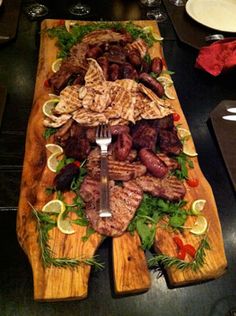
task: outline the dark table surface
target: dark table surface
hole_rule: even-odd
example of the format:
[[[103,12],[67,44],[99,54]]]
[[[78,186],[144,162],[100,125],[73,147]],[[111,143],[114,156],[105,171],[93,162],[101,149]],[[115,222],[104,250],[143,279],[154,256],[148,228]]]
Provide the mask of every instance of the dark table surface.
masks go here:
[[[221,278],[204,283],[180,288],[169,289],[164,276],[158,278],[156,274],[152,273],[152,287],[148,292],[143,294],[116,298],[113,291],[111,252],[111,243],[108,239],[97,252],[106,266],[105,270],[91,274],[89,285],[89,297],[83,301],[41,303],[33,301],[33,284],[31,267],[25,255],[18,244],[16,234],[16,215],[19,193],[24,151],[24,147],[27,123],[31,108],[34,90],[38,52],[40,21],[29,21],[22,11],[27,1],[23,1],[16,38],[5,44],[0,46],[0,84],[6,87],[8,93],[0,131],[0,249],[1,253],[0,266],[0,315],[18,316],[39,315],[123,315],[128,316],[155,315],[179,315],[183,316],[192,315],[235,315],[236,305],[236,206],[235,193],[224,164],[222,156],[209,120],[209,114],[219,102],[225,99],[236,99],[235,79],[236,71],[231,72],[214,78],[193,67],[198,51],[180,42],[176,36],[169,20],[159,25],[164,39],[164,51],[169,69],[175,72],[173,79],[183,110],[190,127],[199,156],[199,160],[202,171],[213,189],[221,221],[228,265],[228,270]],[[92,5],[93,9],[90,15],[83,19],[94,20],[126,20],[145,19],[146,13],[145,9],[139,6],[137,1],[117,1],[102,0],[98,1],[87,1]],[[67,11],[69,2],[63,1],[58,2],[48,1],[50,12],[47,18],[73,18]]]

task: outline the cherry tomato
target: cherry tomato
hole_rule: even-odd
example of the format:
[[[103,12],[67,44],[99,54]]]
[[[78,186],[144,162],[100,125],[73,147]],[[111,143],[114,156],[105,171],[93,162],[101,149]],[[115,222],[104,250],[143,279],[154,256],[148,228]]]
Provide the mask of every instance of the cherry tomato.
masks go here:
[[[173,236],[173,241],[175,242],[178,247],[179,248],[183,248],[184,244],[183,246],[183,242],[179,237],[175,236],[174,238]]]
[[[196,253],[196,252],[195,248],[191,245],[189,244],[185,244],[184,247],[184,249],[186,252],[187,253],[192,257],[194,258]]]
[[[178,113],[174,112],[173,115],[173,120],[175,121],[179,121],[180,119],[180,115]]]
[[[74,161],[74,164],[78,167],[80,168],[81,163],[78,161]]]
[[[187,184],[191,187],[197,187],[199,184],[199,180],[195,178],[190,179],[186,180]]]
[[[177,258],[181,260],[184,260],[186,255],[186,251],[184,247],[182,248],[180,248],[177,255]]]
[[[65,20],[61,19],[63,20],[59,20],[57,25],[59,26],[63,26],[65,24]]]
[[[49,80],[47,78],[44,82],[44,87],[49,88],[50,87]]]

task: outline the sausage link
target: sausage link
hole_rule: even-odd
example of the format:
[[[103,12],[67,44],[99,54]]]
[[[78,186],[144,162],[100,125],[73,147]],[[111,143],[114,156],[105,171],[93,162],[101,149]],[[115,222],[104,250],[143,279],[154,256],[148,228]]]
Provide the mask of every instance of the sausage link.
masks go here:
[[[168,168],[162,160],[151,150],[146,148],[142,148],[139,152],[139,157],[142,162],[147,168],[148,171],[154,176],[158,178],[162,178],[163,177],[167,174],[168,170]]]
[[[151,71],[157,75],[157,76],[161,74],[160,73],[162,72],[163,67],[163,63],[161,58],[160,57],[156,57],[154,58],[153,59],[151,65]]]
[[[146,73],[141,73],[139,76],[140,81],[142,82],[148,87],[156,93],[158,97],[162,98],[164,94],[164,89],[162,85],[156,80],[152,77]]]

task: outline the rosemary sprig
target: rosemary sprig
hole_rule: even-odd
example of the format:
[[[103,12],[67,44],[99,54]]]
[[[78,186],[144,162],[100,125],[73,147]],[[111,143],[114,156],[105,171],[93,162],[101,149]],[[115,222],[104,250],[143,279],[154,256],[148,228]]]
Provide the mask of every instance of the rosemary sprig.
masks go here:
[[[28,202],[32,209],[34,215],[37,221],[37,226],[39,234],[38,239],[39,244],[41,251],[41,255],[43,263],[45,267],[53,266],[63,268],[74,268],[80,265],[84,264],[92,266],[97,270],[100,270],[104,268],[104,264],[98,261],[96,256],[89,258],[67,258],[69,257],[58,258],[54,257],[53,251],[51,249],[48,243],[49,241],[49,236],[48,232],[54,225],[53,221],[49,223],[47,217],[51,218],[45,214],[41,214]]]
[[[184,270],[189,269],[193,270],[194,272],[201,268],[204,265],[205,261],[206,254],[205,250],[209,250],[210,246],[205,235],[203,239],[201,241],[196,253],[194,260],[190,262],[187,262],[178,258],[169,256],[162,254],[157,255],[148,260],[148,265],[149,267],[153,267],[159,264],[163,264],[164,268],[169,268],[173,266],[180,270]]]

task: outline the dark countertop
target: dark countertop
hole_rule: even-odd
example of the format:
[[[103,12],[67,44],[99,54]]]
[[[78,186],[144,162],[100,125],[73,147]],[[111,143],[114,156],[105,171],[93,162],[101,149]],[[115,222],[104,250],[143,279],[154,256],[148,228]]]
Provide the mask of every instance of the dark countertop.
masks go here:
[[[0,202],[0,247],[1,251],[0,288],[0,315],[18,316],[39,315],[78,315],[82,316],[95,315],[133,316],[156,315],[166,316],[175,315],[185,316],[198,315],[204,316],[211,315],[217,316],[230,315],[229,311],[236,310],[236,237],[235,233],[236,221],[236,202],[235,193],[229,177],[211,125],[209,119],[209,113],[224,99],[236,99],[235,79],[236,71],[231,72],[214,78],[194,68],[194,64],[197,54],[196,50],[180,42],[177,38],[169,21],[159,25],[164,39],[164,51],[169,70],[176,72],[172,77],[184,112],[192,133],[199,156],[199,160],[202,171],[211,185],[215,196],[223,231],[228,267],[226,274],[219,279],[196,285],[173,289],[168,288],[164,275],[158,278],[156,273],[152,273],[152,287],[147,293],[117,298],[113,293],[111,251],[111,243],[108,239],[97,252],[106,266],[105,270],[91,274],[89,286],[89,297],[83,301],[41,303],[33,301],[33,284],[31,268],[25,255],[18,244],[15,229],[16,215],[24,151],[24,145],[28,118],[31,110],[35,81],[38,54],[39,32],[39,22],[29,21],[22,11],[20,17],[18,30],[16,38],[0,47],[0,84],[6,86],[8,93],[0,133],[0,187],[1,191]],[[98,1],[87,1],[94,6],[92,12],[86,19],[93,20],[116,20],[145,19],[145,10],[137,5],[137,1],[117,1],[102,0]],[[47,18],[74,18],[66,12],[69,1],[61,1],[60,7],[52,1],[48,1],[50,12]],[[23,8],[27,1],[22,1]]]

